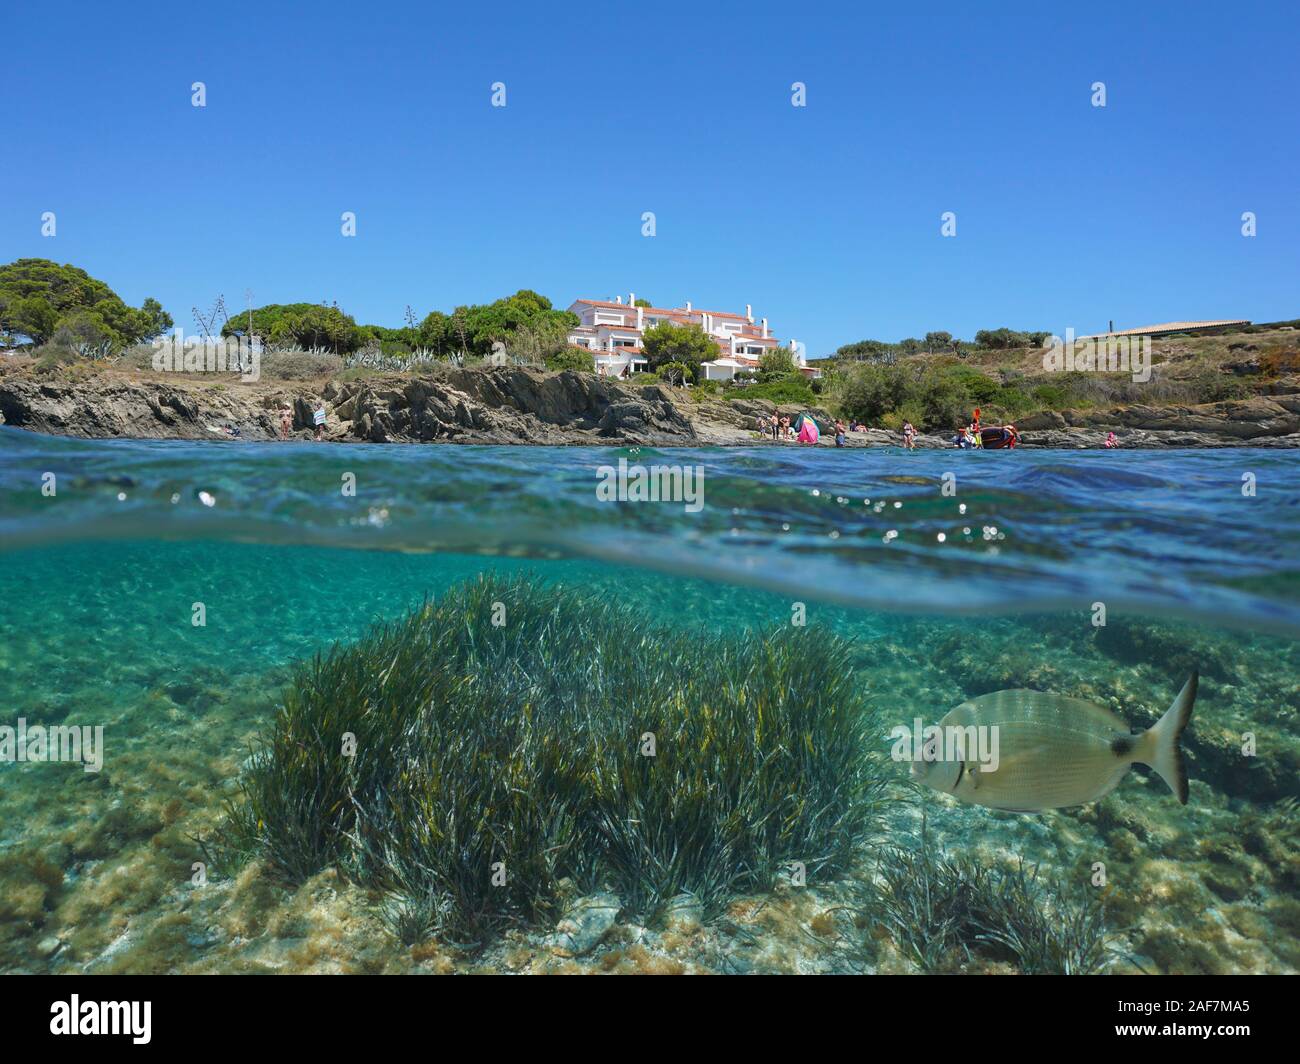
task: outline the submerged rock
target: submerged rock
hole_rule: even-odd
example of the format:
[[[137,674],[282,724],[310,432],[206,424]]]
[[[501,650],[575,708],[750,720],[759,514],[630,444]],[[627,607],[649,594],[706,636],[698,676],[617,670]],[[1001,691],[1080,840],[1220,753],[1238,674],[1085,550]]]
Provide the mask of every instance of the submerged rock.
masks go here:
[[[574,904],[556,926],[555,933],[547,938],[547,945],[557,955],[567,957],[577,957],[588,953],[598,945],[614,925],[623,904],[617,896],[609,893],[602,893],[581,898]]]
[[[700,899],[690,893],[682,893],[671,899],[666,907],[665,916],[668,926],[681,930],[693,930],[702,926],[704,919],[704,907]]]

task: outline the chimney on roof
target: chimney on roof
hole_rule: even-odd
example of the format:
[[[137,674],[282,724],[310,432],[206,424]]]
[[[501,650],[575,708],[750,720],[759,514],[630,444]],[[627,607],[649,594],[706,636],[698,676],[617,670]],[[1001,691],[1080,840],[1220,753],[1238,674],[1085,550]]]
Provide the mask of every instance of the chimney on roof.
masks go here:
[[[1114,331],[1114,324],[1113,320],[1109,320],[1108,332],[1113,333]]]
[[[686,301],[685,305],[685,309],[688,313],[692,311],[692,305],[691,301]]]
[[[746,304],[745,309],[747,321],[751,324],[753,323],[752,304]]]
[[[615,302],[620,305],[622,304],[622,296],[620,295],[615,297]]]
[[[761,319],[762,334],[762,338],[767,339],[768,337],[768,319],[765,318]]]
[[[629,292],[628,299],[628,306],[635,306],[635,296],[633,292]]]

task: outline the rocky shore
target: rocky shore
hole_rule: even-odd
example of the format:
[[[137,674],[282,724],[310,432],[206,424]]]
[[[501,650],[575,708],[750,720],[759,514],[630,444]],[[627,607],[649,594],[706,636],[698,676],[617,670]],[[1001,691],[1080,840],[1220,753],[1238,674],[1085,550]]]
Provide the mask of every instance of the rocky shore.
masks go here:
[[[326,440],[338,442],[426,442],[540,445],[616,444],[658,446],[747,445],[757,443],[756,420],[773,412],[795,415],[804,409],[757,400],[694,400],[685,392],[656,385],[636,386],[571,371],[555,374],[520,368],[468,368],[421,376],[371,376],[350,380],[241,382],[105,372],[77,377],[47,377],[14,372],[0,374],[0,424],[50,434],[90,438],[227,439],[235,432],[245,441],[279,439],[280,409],[291,408],[293,437],[312,438],[314,408],[323,401],[327,413]],[[1139,406],[1034,414],[1019,421],[1024,447],[1099,448],[1107,432],[1114,430],[1122,447],[1300,447],[1300,394],[1281,394],[1192,406]],[[848,434],[849,446],[898,445],[898,434],[882,428]],[[917,442],[923,448],[951,447],[949,435],[920,435]],[[826,411],[812,411],[827,430],[832,422]],[[822,445],[833,446],[832,432],[825,431]]]
[[[312,438],[314,407],[323,402],[327,414],[325,439],[337,442],[431,442],[554,445],[617,443],[645,445],[698,443],[693,425],[660,387],[628,388],[595,376],[570,372],[551,374],[521,369],[451,370],[436,376],[369,377],[353,381],[214,383],[192,379],[127,378],[104,375],[76,381],[0,375],[0,423],[44,433],[90,438],[228,439],[230,429],[249,441],[279,439],[281,408],[292,409],[292,437]]]

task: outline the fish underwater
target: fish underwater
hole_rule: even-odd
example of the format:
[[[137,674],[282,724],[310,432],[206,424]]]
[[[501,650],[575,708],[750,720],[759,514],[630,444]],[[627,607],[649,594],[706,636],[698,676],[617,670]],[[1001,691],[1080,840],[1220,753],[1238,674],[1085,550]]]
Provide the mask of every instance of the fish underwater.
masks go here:
[[[927,742],[911,767],[912,778],[968,803],[1014,812],[1032,812],[1086,804],[1100,799],[1116,787],[1133,764],[1145,764],[1157,772],[1182,804],[1188,803],[1188,784],[1180,743],[1197,694],[1198,673],[1194,670],[1174,702],[1154,726],[1135,735],[1125,721],[1105,708],[1083,700],[1028,690],[1006,690],[979,696],[954,707],[941,720],[936,738]],[[991,734],[994,757],[983,767],[977,762],[977,736]]]

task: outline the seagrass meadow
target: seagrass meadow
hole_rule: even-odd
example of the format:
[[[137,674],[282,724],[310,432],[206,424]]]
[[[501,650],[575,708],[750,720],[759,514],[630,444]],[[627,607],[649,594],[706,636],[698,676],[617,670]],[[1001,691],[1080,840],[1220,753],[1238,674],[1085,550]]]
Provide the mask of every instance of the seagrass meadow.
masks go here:
[[[1106,973],[1295,972],[1300,966],[1300,724],[1298,472],[1290,459],[1260,451],[1103,454],[778,451],[239,446],[62,440],[0,430],[0,728],[102,728],[102,766],[0,758],[0,971],[46,973]],[[1181,744],[1191,791],[1185,806],[1141,766],[1098,802],[1029,814],[998,812],[914,784],[891,756],[890,731],[990,692],[1021,687],[1088,700],[1143,730],[1164,712],[1193,668],[1201,687]],[[705,507],[598,503],[597,468],[620,459],[700,464]],[[55,499],[30,490],[47,470],[59,477]],[[1258,495],[1242,495],[1242,470],[1256,476]],[[339,494],[342,474],[355,475],[356,497]]]
[[[811,627],[737,636],[656,629],[630,607],[587,593],[506,578],[486,578],[453,587],[442,599],[315,659],[298,672],[242,784],[242,796],[217,844],[228,854],[257,855],[297,880],[331,867],[393,894],[391,919],[400,938],[414,944],[436,932],[479,946],[491,931],[516,925],[550,926],[560,914],[561,882],[614,891],[630,913],[652,918],[681,893],[697,899],[707,915],[716,915],[737,892],[769,889],[780,870],[797,864],[815,876],[844,873],[878,817],[886,777],[882,765],[866,756],[871,729],[857,693],[845,641]]]

